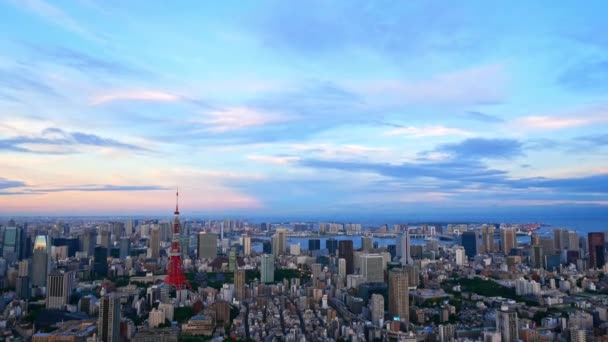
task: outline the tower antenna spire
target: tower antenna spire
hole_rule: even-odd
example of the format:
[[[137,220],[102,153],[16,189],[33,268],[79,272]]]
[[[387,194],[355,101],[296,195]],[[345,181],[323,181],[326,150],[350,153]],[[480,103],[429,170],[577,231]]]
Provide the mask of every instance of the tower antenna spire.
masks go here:
[[[178,205],[179,201],[179,190],[177,186],[176,189],[176,207],[175,212],[176,214],[179,213]]]

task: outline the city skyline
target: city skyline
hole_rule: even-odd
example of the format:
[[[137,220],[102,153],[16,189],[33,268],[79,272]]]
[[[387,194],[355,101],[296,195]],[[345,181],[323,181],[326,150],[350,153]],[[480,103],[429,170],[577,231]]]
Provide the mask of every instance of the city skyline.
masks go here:
[[[0,3],[0,156],[0,215],[170,215],[176,186],[180,188],[182,214],[235,213],[245,216],[339,217],[406,214],[439,219],[471,214],[498,218],[520,214],[526,218],[589,213],[605,220],[608,203],[608,68],[605,11],[608,5],[598,1],[581,5],[544,2],[528,4],[469,2],[450,8],[440,3],[316,2],[312,6],[275,2],[246,2],[219,4],[174,4],[103,2],[57,3],[39,0]]]

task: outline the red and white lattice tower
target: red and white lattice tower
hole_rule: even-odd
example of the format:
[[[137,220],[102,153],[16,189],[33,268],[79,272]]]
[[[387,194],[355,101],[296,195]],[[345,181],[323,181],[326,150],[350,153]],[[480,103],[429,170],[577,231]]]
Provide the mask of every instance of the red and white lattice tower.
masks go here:
[[[175,215],[173,229],[173,235],[170,253],[170,261],[167,275],[164,280],[165,284],[175,287],[178,291],[186,288],[190,289],[191,288],[184,274],[182,267],[181,253],[180,228],[178,201],[178,192],[176,192],[176,206],[174,214]]]

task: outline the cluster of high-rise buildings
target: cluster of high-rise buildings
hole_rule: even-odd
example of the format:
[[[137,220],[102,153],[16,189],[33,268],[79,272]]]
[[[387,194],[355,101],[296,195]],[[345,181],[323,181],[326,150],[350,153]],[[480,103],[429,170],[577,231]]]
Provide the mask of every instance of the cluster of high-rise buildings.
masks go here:
[[[176,341],[180,336],[299,341],[348,340],[448,341],[461,340],[505,341],[592,340],[608,335],[608,286],[604,231],[582,235],[568,229],[555,229],[549,233],[525,233],[515,225],[400,225],[366,226],[350,223],[305,223],[257,224],[236,220],[180,220],[177,209],[174,222],[151,219],[101,220],[76,219],[54,222],[42,219],[3,222],[0,228],[0,284],[11,301],[0,302],[0,325],[8,327],[4,336],[15,335],[35,341],[67,340],[132,341]],[[176,259],[185,278],[176,283],[169,275]]]

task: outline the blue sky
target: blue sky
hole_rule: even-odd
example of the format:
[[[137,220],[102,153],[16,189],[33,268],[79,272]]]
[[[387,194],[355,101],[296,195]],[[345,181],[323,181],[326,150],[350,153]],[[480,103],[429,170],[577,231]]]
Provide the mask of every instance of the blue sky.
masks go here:
[[[500,207],[518,212],[569,208],[599,210],[608,206],[608,40],[605,2],[483,2],[396,1],[228,2],[60,1],[29,0],[0,2],[0,211],[6,214],[105,214],[160,213],[171,208],[175,186],[179,186],[185,213],[237,213],[245,215],[344,216],[351,214],[385,215],[402,213],[491,212]]]

